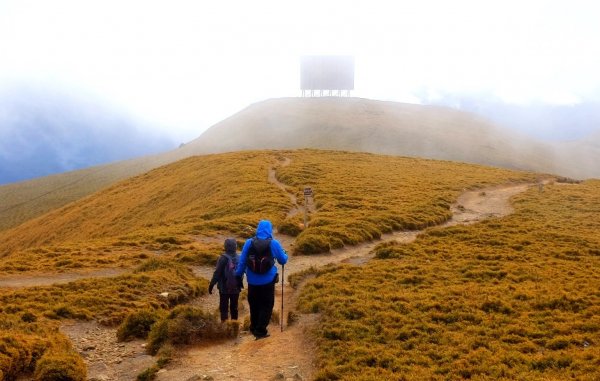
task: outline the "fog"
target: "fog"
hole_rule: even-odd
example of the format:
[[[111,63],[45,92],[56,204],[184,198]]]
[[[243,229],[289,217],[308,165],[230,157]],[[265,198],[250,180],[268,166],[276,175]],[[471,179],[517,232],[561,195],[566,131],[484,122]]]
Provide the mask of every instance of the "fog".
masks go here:
[[[565,142],[586,139],[593,139],[600,130],[600,100],[587,100],[572,104],[557,104],[545,103],[537,101],[524,104],[514,103],[508,103],[491,94],[448,94],[438,95],[434,98],[428,98],[425,94],[420,101],[425,104],[441,105],[477,114],[494,122],[498,125],[516,131],[521,132],[542,140],[554,142]]]
[[[596,40],[600,33],[600,5],[590,0],[478,1],[474,0],[397,2],[376,0],[347,2],[343,0],[290,2],[270,0],[210,2],[179,0],[168,2],[142,1],[0,0],[0,93],[4,95],[0,129],[3,165],[0,170],[15,178],[16,163],[23,167],[38,160],[55,171],[123,157],[115,153],[126,148],[133,157],[132,146],[149,153],[166,145],[150,142],[145,151],[140,148],[146,137],[152,141],[170,139],[173,145],[193,140],[215,124],[255,102],[273,98],[300,96],[300,57],[307,55],[349,55],[355,58],[355,97],[379,100],[425,104],[440,104],[480,114],[504,127],[552,142],[595,138],[598,113],[595,106],[600,102],[600,48]],[[12,100],[7,95],[20,97],[11,88],[41,87],[48,94]],[[92,149],[86,142],[108,139],[100,149]],[[76,148],[75,139],[80,139],[85,148]],[[51,164],[44,159],[46,154],[56,158]],[[27,154],[28,160],[17,158]]]
[[[99,100],[84,97],[79,93],[76,99],[67,94],[48,89],[19,87],[0,91],[0,163],[0,184],[18,181],[72,170],[163,151],[174,147],[175,143],[165,134],[132,119],[122,112],[102,104]]]

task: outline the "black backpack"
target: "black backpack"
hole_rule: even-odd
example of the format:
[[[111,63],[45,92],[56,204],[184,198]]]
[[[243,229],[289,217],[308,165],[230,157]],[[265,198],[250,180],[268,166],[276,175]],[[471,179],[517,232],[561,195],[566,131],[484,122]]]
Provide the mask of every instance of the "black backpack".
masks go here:
[[[253,237],[248,251],[247,262],[247,267],[256,274],[266,274],[274,265],[275,261],[270,248],[271,238],[265,240]]]
[[[227,262],[224,268],[223,273],[223,293],[228,294],[235,294],[240,292],[236,278],[235,273],[237,265],[237,261],[228,254],[222,254],[227,258]]]

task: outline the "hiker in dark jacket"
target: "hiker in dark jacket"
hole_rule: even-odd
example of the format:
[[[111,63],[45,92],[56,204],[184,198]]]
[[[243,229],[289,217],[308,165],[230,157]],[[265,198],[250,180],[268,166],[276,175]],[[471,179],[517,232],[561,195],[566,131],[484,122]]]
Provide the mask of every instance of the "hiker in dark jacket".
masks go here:
[[[275,289],[275,284],[278,280],[278,273],[275,264],[275,259],[279,264],[284,265],[289,258],[279,242],[272,237],[272,225],[270,221],[266,220],[261,220],[258,225],[255,237],[247,240],[244,245],[240,256],[240,260],[236,271],[236,275],[239,283],[241,283],[243,274],[247,273],[248,291],[248,300],[250,308],[250,332],[258,339],[269,336],[267,328],[270,321],[274,305]],[[259,253],[270,255],[270,263],[264,262],[262,269],[258,268],[254,259],[257,258]]]
[[[228,317],[228,310],[230,310],[232,320],[238,320],[238,305],[239,295],[242,286],[241,282],[238,282],[235,275],[235,271],[239,262],[239,258],[236,252],[237,248],[237,244],[236,240],[232,238],[227,238],[224,243],[225,253],[220,256],[217,262],[215,270],[208,289],[210,295],[216,283],[218,288],[220,297],[220,313],[222,322],[226,321]]]

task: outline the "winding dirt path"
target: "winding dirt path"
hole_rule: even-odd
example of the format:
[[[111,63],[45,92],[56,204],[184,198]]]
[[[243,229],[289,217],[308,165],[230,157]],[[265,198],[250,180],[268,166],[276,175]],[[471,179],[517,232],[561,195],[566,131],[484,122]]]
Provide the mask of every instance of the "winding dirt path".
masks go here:
[[[270,168],[268,172],[268,181],[274,184],[289,195],[290,200],[293,206],[288,212],[287,215],[288,218],[292,217],[300,213],[304,213],[307,208],[310,213],[315,211],[314,203],[308,202],[305,209],[305,205],[300,205],[296,196],[289,188],[288,186],[278,181],[276,177],[276,172],[278,167],[283,167],[288,166],[291,162],[290,158],[285,158],[276,165]]]
[[[247,332],[243,332],[237,340],[184,348],[173,362],[159,373],[157,381],[224,380],[268,381],[273,380],[311,380],[314,374],[313,355],[316,349],[310,332],[318,323],[318,315],[300,315],[299,321],[290,327],[285,322],[283,332],[278,325],[270,325],[270,338],[257,341]],[[465,191],[452,206],[453,217],[441,226],[451,226],[459,224],[472,224],[490,217],[502,217],[513,212],[510,202],[511,197],[526,190],[532,184],[508,184],[474,191]],[[350,263],[360,265],[365,263],[372,258],[372,250],[379,243],[392,240],[404,243],[411,243],[421,231],[400,231],[382,236],[380,240],[335,250],[327,254],[291,257],[285,268],[286,276],[305,270],[312,266],[322,266],[328,264]],[[284,316],[295,305],[296,291],[290,288],[287,280],[284,285]],[[207,295],[195,301],[194,303],[214,311],[218,308],[218,295]],[[269,180],[288,193],[296,211],[292,213],[303,211],[297,204],[295,196],[289,192],[286,186],[278,182],[275,175],[275,168],[269,171]],[[194,267],[196,275],[208,278],[212,276],[213,268],[205,267]],[[287,248],[293,247],[293,239],[285,236],[275,237]],[[275,311],[280,312],[281,286],[277,286]],[[240,316],[247,314],[248,308],[244,300],[245,310]],[[289,165],[288,159],[280,165]]]
[[[314,374],[313,355],[316,349],[311,333],[318,323],[318,315],[301,315],[294,325],[287,324],[287,312],[294,306],[297,293],[286,280],[284,284],[284,330],[274,323],[270,327],[270,338],[257,341],[245,331],[237,339],[180,349],[172,363],[158,373],[157,381],[230,380],[266,381],[275,380],[311,380]],[[89,379],[104,380],[134,380],[139,372],[152,364],[155,359],[145,354],[143,342],[117,343],[115,329],[103,327],[93,322],[65,322],[61,329],[72,341],[85,360],[88,367]],[[475,191],[465,191],[452,207],[453,218],[440,226],[474,223],[490,217],[502,217],[513,212],[509,201],[511,197],[527,189],[531,184],[509,184]],[[361,265],[372,259],[372,250],[379,243],[392,240],[404,243],[412,242],[421,231],[399,231],[384,235],[379,240],[334,250],[330,253],[317,255],[291,257],[285,268],[286,276],[305,270],[312,266],[345,263]],[[10,276],[0,278],[0,287],[26,287],[62,283],[88,277],[108,277],[120,275],[126,269],[103,269],[98,271],[28,276],[24,277]],[[267,179],[287,193],[293,206],[287,216],[304,213],[304,206],[299,204],[296,196],[286,185],[279,182],[276,177],[276,168],[291,164],[288,157],[269,170]],[[212,311],[218,310],[218,294],[199,297],[191,303]],[[193,267],[195,274],[208,279],[212,277],[213,267]],[[289,250],[295,244],[292,237],[277,235],[277,239]],[[281,282],[277,288],[275,311],[280,314]],[[240,300],[242,320],[248,312],[247,301]],[[222,241],[222,237],[207,237],[211,241]]]

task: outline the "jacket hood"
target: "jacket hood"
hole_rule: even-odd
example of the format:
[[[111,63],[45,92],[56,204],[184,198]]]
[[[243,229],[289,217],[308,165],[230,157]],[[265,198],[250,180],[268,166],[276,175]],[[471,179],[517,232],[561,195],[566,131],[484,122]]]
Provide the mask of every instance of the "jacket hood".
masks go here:
[[[224,243],[224,248],[226,253],[229,254],[235,254],[237,249],[237,243],[235,239],[231,238],[227,238]]]
[[[258,225],[256,233],[256,237],[260,239],[265,239],[272,238],[272,224],[270,221],[266,220],[261,220]]]

